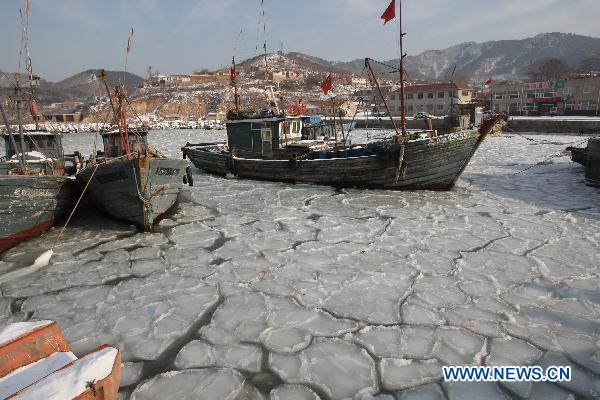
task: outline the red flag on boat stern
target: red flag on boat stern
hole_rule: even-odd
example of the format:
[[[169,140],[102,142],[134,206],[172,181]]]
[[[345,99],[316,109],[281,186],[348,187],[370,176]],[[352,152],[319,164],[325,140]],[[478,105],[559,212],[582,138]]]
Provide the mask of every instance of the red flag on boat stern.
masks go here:
[[[492,80],[491,78],[489,79],[486,81],[485,81],[484,85],[487,86],[491,85],[492,84]]]
[[[325,95],[332,89],[332,79],[331,74],[329,74],[326,79],[322,82],[320,86],[323,91]]]
[[[395,0],[392,0],[391,2],[384,12],[381,16],[380,18],[384,20],[384,25],[391,20],[395,18]]]

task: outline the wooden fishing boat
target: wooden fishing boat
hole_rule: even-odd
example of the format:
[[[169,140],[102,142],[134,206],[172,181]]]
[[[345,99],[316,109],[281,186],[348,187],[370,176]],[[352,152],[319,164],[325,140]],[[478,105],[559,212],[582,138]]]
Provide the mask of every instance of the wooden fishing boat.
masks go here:
[[[75,171],[77,160],[70,168],[66,167],[60,134],[42,131],[37,126],[38,112],[35,96],[39,78],[33,74],[32,65],[27,42],[28,26],[24,24],[22,43],[28,69],[28,79],[29,91],[24,91],[20,84],[21,73],[15,74],[14,94],[10,97],[16,107],[19,134],[17,141],[0,100],[0,112],[5,128],[4,138],[5,154],[0,160],[0,252],[5,250],[28,238],[35,236],[52,227],[69,209],[73,201],[74,187],[74,178],[67,176]],[[23,104],[28,104],[31,115],[36,123],[36,132],[24,132],[22,116]]]
[[[0,159],[0,251],[4,251],[24,240],[39,235],[50,228],[67,213],[73,203],[75,188],[74,178],[65,174],[65,161],[60,134],[42,131],[24,132],[21,127],[19,136],[20,140],[16,141],[7,120],[5,120],[8,133],[4,134],[5,156]]]
[[[141,229],[149,231],[157,220],[166,212],[175,205],[183,183],[193,184],[188,162],[184,160],[165,157],[149,145],[147,138],[147,130],[143,128],[132,129],[127,125],[125,109],[125,94],[122,86],[116,86],[116,106],[111,91],[107,88],[115,116],[118,123],[118,130],[102,133],[103,150],[92,156],[85,168],[76,175],[80,187],[96,206],[112,217],[132,223]],[[104,71],[101,78],[106,82]]]
[[[79,358],[75,356],[57,324],[51,321],[34,321],[8,324],[0,329],[0,398],[13,399],[38,399],[57,400],[68,399],[118,400],[118,391],[121,374],[121,358],[118,350],[104,345]]]
[[[110,132],[102,134],[104,145],[104,151],[76,176],[82,190],[87,186],[86,194],[96,206],[112,217],[130,222],[144,230],[151,230],[154,222],[175,205],[183,182],[188,182],[189,165],[185,160],[164,157],[150,147],[147,142],[147,132],[143,130],[128,130],[130,143],[135,142],[136,151],[129,153],[129,158],[120,148],[120,132]]]
[[[196,167],[208,172],[222,175],[231,174],[244,178],[275,181],[312,183],[340,187],[378,188],[385,189],[451,189],[483,140],[496,122],[492,120],[485,123],[478,129],[463,130],[435,137],[416,137],[401,143],[395,143],[391,140],[360,145],[314,150],[323,143],[312,143],[302,146],[302,140],[282,147],[277,133],[288,118],[272,119],[227,122],[228,144],[187,144],[182,149],[184,156],[189,158]],[[262,130],[253,130],[252,125],[259,125]],[[260,136],[266,140],[254,140]]]

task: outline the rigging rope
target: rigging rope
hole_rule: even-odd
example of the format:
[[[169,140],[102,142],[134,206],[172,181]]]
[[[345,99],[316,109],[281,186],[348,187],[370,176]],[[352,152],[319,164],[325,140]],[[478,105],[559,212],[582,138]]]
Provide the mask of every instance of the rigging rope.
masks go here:
[[[513,174],[511,175],[514,176],[520,174],[531,169],[540,165],[544,165],[546,164],[548,160],[566,155],[567,151],[568,150],[563,150],[560,152],[546,157],[541,161],[528,167]],[[583,140],[576,143],[576,145],[582,144],[590,139],[587,138]],[[574,143],[576,142],[572,142],[568,143],[564,143],[565,144],[569,144]]]

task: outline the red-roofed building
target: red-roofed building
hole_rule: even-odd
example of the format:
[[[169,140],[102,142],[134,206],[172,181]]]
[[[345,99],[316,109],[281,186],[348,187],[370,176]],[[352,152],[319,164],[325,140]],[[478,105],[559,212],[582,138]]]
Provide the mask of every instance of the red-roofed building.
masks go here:
[[[432,115],[448,115],[452,105],[465,104],[471,102],[474,90],[458,83],[433,83],[431,84],[418,84],[405,87],[406,105],[406,112],[407,116],[412,116],[419,112],[425,112]],[[400,115],[401,113],[399,88],[390,92],[387,99],[392,115]]]

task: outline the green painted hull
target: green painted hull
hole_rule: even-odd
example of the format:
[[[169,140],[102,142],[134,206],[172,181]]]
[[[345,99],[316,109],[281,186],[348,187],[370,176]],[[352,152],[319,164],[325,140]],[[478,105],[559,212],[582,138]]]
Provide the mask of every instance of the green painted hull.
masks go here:
[[[55,222],[63,217],[72,207],[75,189],[74,180],[68,177],[47,176],[0,175],[0,251],[8,249],[21,241],[40,234],[53,226]]]

